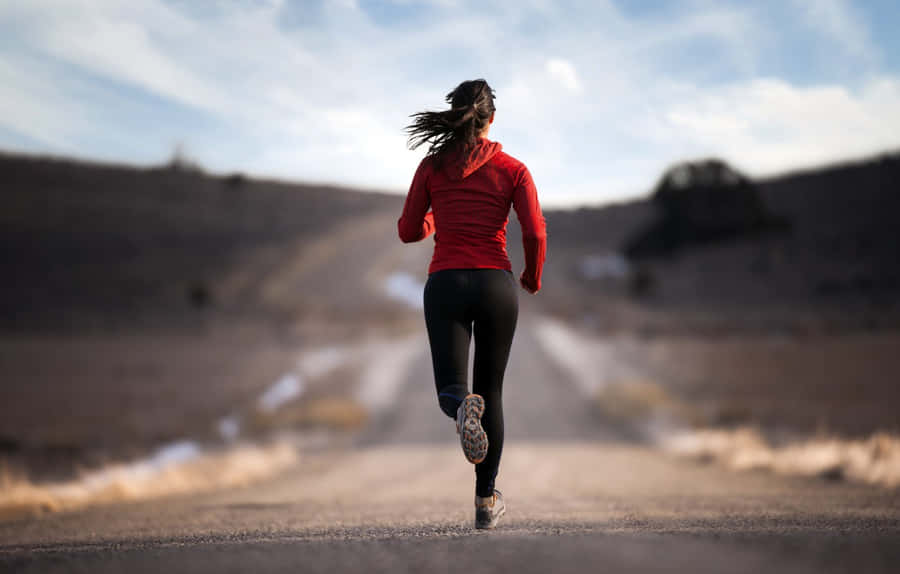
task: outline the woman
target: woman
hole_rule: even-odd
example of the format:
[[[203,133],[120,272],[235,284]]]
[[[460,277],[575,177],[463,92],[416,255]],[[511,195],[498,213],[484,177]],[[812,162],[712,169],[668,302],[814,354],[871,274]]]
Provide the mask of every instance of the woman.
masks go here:
[[[424,294],[424,309],[439,404],[444,413],[455,420],[464,455],[476,468],[476,528],[493,528],[506,509],[501,494],[494,488],[503,444],[502,383],[519,312],[516,287],[506,249],[506,228],[510,206],[515,209],[522,228],[526,265],[518,283],[531,294],[539,292],[546,245],[546,230],[534,183],[525,165],[501,151],[501,144],[486,139],[495,114],[494,93],[485,80],[465,81],[446,96],[450,110],[413,114],[414,122],[407,129],[411,150],[429,142],[429,150],[416,171],[398,225],[399,236],[404,243],[422,240],[435,231],[435,247]],[[473,332],[475,340],[473,392],[469,395],[467,381],[468,348]]]

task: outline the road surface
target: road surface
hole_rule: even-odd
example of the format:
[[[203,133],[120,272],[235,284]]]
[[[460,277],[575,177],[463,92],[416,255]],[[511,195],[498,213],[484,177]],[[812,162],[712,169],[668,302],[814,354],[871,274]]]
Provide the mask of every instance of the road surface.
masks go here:
[[[472,529],[474,473],[459,451],[452,422],[440,413],[434,399],[427,349],[414,357],[404,384],[387,411],[349,443],[322,451],[303,453],[299,467],[270,481],[235,490],[100,507],[0,524],[0,570],[19,572],[241,572],[270,570],[296,572],[494,572],[572,572],[595,571],[664,572],[900,572],[900,499],[899,492],[846,483],[742,473],[671,458],[632,440],[627,433],[601,420],[558,364],[538,344],[525,311],[516,338],[505,388],[507,441],[498,485],[506,497],[509,512],[495,532],[479,532]]]

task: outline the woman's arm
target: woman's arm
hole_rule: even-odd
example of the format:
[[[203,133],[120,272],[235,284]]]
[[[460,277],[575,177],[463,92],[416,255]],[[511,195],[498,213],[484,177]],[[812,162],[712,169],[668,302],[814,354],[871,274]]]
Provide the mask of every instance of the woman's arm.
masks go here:
[[[521,285],[529,292],[533,294],[540,290],[542,270],[546,255],[546,227],[545,222],[538,199],[535,185],[527,168],[522,166],[513,195],[513,206],[517,214],[521,226],[525,259],[525,268],[520,278]]]
[[[407,196],[402,214],[398,222],[398,233],[402,242],[407,243],[419,241],[429,236],[434,230],[434,221],[433,212],[429,212],[430,202],[430,195],[427,187],[428,177],[430,170],[426,163],[427,158],[420,163],[415,174]]]

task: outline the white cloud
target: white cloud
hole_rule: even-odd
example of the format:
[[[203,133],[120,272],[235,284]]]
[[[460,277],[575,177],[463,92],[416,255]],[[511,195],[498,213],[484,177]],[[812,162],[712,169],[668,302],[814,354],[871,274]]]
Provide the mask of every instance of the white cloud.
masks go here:
[[[51,151],[72,149],[78,132],[89,127],[74,120],[80,116],[74,112],[73,106],[67,106],[63,98],[53,98],[54,86],[52,79],[38,66],[33,66],[30,72],[7,57],[0,56],[0,116],[0,123],[47,146]]]
[[[30,2],[19,10],[34,26],[33,45],[52,58],[67,62],[101,76],[137,86],[175,101],[201,108],[224,110],[228,107],[220,95],[181,58],[172,57],[177,48],[179,38],[188,38],[199,32],[199,25],[174,12],[161,3],[136,1],[132,3],[118,4],[107,2]]]
[[[485,76],[497,91],[498,116],[490,134],[529,165],[546,204],[619,198],[647,190],[667,163],[698,154],[724,155],[755,174],[900,146],[898,78],[877,72],[878,54],[858,13],[837,0],[801,4],[806,28],[750,8],[687,0],[662,17],[629,15],[610,0],[587,3],[499,0],[492,3],[434,0],[414,10],[433,10],[432,18],[399,28],[379,24],[357,3],[224,2],[213,5],[157,0],[32,0],[0,4],[0,31],[6,42],[0,61],[0,125],[55,149],[129,161],[161,161],[173,141],[184,141],[206,167],[404,191],[421,154],[407,151],[402,130],[412,112],[443,107],[443,95],[461,80]],[[799,43],[810,34],[825,35],[851,60],[869,62],[866,74],[801,83],[766,72],[767,54],[777,33]],[[122,87],[148,94],[152,103],[137,104],[121,93]],[[128,127],[106,119],[108,106],[130,119]],[[121,143],[151,137],[157,140],[142,146]],[[172,118],[199,118],[194,126]],[[410,9],[399,0],[391,9]]]
[[[581,86],[575,68],[571,62],[567,60],[558,58],[548,59],[545,65],[547,72],[568,91],[577,93],[581,91]]]
[[[836,85],[797,87],[779,79],[758,79],[713,90],[688,89],[664,112],[654,131],[658,140],[679,147],[691,154],[712,154],[724,156],[756,174],[768,174],[796,167],[875,153],[900,145],[900,80],[893,78],[878,78],[866,83],[857,93]]]

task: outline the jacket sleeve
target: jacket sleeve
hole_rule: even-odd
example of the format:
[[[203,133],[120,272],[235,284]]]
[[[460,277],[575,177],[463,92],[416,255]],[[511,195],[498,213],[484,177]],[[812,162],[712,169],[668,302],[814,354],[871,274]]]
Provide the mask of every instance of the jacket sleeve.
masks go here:
[[[428,177],[430,170],[425,159],[420,164],[415,174],[406,199],[402,214],[398,221],[398,233],[402,242],[407,243],[419,241],[424,239],[434,232],[434,219],[433,212],[429,212],[430,202],[430,194],[428,190]]]
[[[541,286],[541,277],[546,255],[546,225],[538,199],[537,191],[530,173],[527,168],[523,166],[518,175],[513,195],[513,205],[521,226],[525,259],[525,269],[522,275],[522,281],[533,292],[537,292]]]

